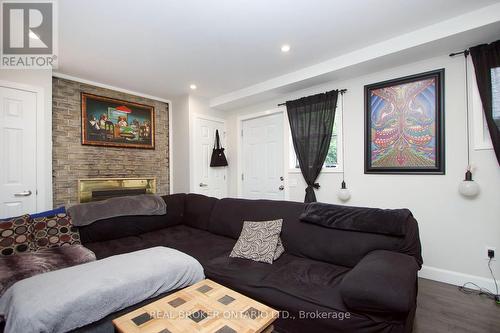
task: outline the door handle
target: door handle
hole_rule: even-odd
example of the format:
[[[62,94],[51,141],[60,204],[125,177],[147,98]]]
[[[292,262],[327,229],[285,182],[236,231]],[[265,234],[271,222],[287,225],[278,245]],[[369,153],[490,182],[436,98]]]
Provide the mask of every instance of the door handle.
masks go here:
[[[31,190],[27,190],[29,191],[25,191],[17,193],[14,194],[15,197],[26,197],[31,195],[32,194]]]
[[[280,185],[279,188],[280,191],[283,191],[284,190],[284,186],[282,185]]]
[[[208,185],[209,184],[200,183],[199,186],[202,187],[207,187]]]

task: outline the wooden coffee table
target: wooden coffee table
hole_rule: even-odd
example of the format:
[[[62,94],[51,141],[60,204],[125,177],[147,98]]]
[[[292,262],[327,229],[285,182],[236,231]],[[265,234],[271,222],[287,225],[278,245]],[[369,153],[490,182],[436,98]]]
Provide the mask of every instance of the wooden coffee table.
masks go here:
[[[119,333],[184,333],[188,332],[239,333],[257,333],[262,332],[269,333],[273,331],[273,322],[278,316],[278,311],[210,280],[206,279],[191,286],[176,292],[133,311],[112,321]]]

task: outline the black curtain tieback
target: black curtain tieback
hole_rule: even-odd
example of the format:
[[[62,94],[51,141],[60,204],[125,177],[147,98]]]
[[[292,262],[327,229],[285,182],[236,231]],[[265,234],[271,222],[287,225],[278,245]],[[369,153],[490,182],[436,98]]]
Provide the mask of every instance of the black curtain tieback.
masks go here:
[[[320,189],[318,188],[320,188],[320,184],[319,183],[316,183],[312,184],[308,184],[308,188]]]

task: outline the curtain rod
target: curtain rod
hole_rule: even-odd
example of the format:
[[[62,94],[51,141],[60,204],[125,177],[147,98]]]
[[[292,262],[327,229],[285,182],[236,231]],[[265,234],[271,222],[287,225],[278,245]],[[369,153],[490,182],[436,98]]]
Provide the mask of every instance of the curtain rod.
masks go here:
[[[461,55],[468,56],[470,52],[469,48],[464,50],[459,52],[450,53],[449,56],[452,57],[459,55]]]
[[[340,89],[339,92],[341,94],[345,94],[343,93],[347,92],[347,89]],[[278,106],[282,106],[287,104],[285,103],[287,102],[278,104]]]

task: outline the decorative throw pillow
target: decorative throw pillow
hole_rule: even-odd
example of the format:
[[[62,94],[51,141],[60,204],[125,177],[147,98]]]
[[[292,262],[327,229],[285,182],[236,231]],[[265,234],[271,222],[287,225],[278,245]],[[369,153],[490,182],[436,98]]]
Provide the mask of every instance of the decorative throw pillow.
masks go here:
[[[285,252],[285,249],[282,243],[281,238],[280,236],[278,239],[277,247],[274,256],[273,260],[275,261],[276,260]]]
[[[279,248],[281,252],[276,256],[281,229],[283,220],[279,218],[279,220],[256,222],[245,221],[240,236],[235,245],[229,257],[235,257],[244,258],[256,261],[272,264],[273,260],[277,259],[284,249]]]
[[[16,217],[0,222],[0,254],[6,256],[12,255],[18,253],[28,252],[34,250],[32,243],[32,218],[28,215],[25,215]]]
[[[70,245],[81,244],[78,229],[72,225],[70,216],[64,213],[51,216],[33,219],[33,234],[34,246],[37,250],[45,248],[49,248]]]

